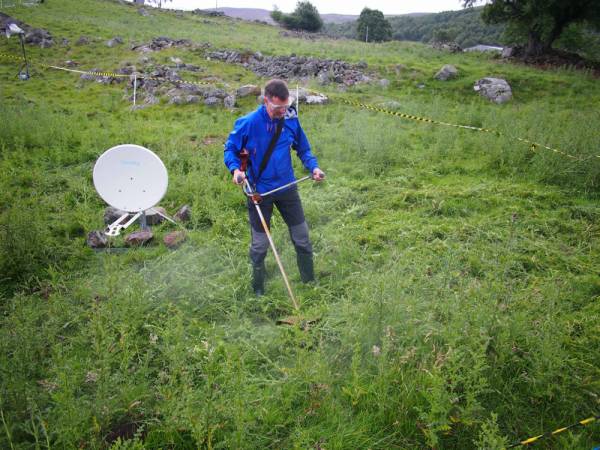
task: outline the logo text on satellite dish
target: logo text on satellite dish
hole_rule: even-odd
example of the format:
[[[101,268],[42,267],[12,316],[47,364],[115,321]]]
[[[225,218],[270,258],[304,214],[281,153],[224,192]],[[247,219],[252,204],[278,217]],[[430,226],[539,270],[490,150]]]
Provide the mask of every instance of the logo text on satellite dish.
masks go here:
[[[141,166],[141,165],[140,161],[128,160],[121,160],[121,164],[126,165],[128,165]]]

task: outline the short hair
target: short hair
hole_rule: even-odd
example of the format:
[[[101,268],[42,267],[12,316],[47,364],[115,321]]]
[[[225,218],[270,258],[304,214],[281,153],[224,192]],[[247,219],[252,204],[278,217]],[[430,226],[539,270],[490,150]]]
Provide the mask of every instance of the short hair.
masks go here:
[[[272,79],[266,84],[265,89],[265,96],[270,98],[275,97],[279,98],[281,100],[287,100],[289,97],[289,91],[286,82],[280,79]]]

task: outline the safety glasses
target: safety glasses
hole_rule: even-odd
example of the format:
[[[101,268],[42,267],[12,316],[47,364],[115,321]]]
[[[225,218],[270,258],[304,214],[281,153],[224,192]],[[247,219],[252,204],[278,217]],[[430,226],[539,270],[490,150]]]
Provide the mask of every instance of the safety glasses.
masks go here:
[[[266,102],[268,103],[272,110],[273,109],[275,111],[282,111],[287,110],[287,109],[289,106],[289,102],[284,105],[277,105],[270,101],[268,97],[265,97]]]

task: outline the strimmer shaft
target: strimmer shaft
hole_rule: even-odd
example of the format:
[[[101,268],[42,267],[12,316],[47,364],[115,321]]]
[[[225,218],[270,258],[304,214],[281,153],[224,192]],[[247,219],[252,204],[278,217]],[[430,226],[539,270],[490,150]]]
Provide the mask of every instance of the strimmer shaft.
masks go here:
[[[259,205],[258,202],[252,199],[262,224],[264,230],[266,234],[271,248],[273,252],[280,271],[284,280],[288,293],[295,309],[299,311],[299,306],[291,288],[290,284],[273,241],[269,230]],[[248,190],[252,192],[251,186],[246,178],[245,183]]]

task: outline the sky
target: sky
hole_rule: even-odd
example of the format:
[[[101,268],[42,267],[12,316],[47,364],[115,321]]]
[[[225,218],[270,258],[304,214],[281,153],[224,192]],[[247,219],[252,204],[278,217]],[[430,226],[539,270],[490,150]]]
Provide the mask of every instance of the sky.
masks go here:
[[[358,15],[365,6],[382,11],[386,15],[402,14],[420,12],[436,12],[462,9],[462,0],[333,0],[310,0],[320,13],[324,14],[333,13]],[[297,0],[177,0],[167,1],[163,0],[165,7],[186,10],[215,8],[215,4],[220,7],[255,8],[271,10],[275,4],[282,12],[292,12],[295,8]]]

